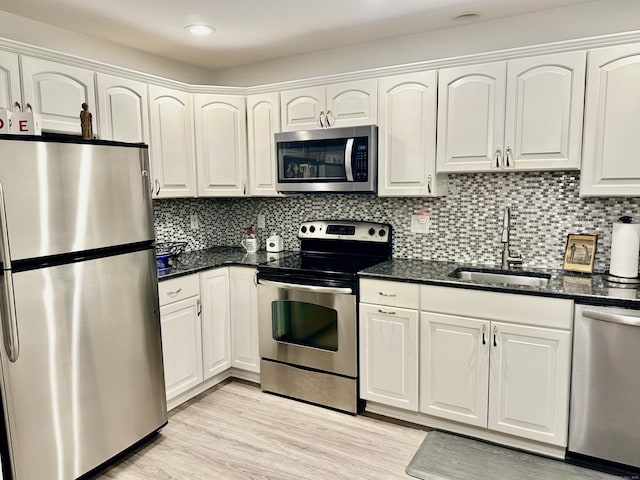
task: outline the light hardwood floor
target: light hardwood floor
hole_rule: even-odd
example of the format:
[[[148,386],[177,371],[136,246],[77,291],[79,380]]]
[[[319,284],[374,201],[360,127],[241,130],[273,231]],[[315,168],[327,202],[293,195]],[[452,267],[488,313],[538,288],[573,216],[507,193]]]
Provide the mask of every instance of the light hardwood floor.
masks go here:
[[[312,479],[325,480],[346,480],[409,479],[404,470],[426,435],[425,431],[391,423],[365,416],[353,416],[264,393],[258,387],[241,382],[232,381],[213,388],[170,412],[169,424],[155,439],[93,478],[103,480],[227,479],[292,480]]]

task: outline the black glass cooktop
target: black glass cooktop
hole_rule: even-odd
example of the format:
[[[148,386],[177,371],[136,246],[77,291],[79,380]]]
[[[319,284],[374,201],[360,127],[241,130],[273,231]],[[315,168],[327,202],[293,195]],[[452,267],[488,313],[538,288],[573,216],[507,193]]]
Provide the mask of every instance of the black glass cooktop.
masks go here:
[[[359,271],[386,260],[386,257],[378,257],[360,256],[340,254],[321,254],[302,252],[301,253],[289,255],[285,257],[260,266],[259,270],[263,271],[268,270],[276,270],[287,271],[290,275],[299,272],[305,272],[307,275],[315,272],[319,274],[331,273],[335,274],[354,275]]]

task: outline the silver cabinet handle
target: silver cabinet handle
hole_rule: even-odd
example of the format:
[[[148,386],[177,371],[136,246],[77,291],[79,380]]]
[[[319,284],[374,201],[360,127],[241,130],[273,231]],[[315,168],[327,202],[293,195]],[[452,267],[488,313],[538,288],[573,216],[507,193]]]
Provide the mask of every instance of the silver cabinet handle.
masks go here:
[[[627,315],[617,314],[594,310],[583,310],[582,313],[583,316],[596,320],[608,322],[610,323],[621,324],[632,326],[640,326],[640,317],[635,317]]]
[[[27,102],[26,104],[26,108],[30,111],[33,112],[33,109],[31,105],[29,105],[31,104]]]
[[[495,347],[499,346],[497,344],[497,326],[494,326],[493,329],[493,346]]]
[[[482,329],[482,344],[485,345],[486,345],[486,336],[485,338],[486,330],[486,324],[483,324]]]
[[[326,113],[326,126],[329,127],[333,125],[334,121],[332,112],[329,109]]]
[[[377,293],[381,296],[388,297],[395,297],[398,295],[394,293],[386,293],[381,291]]]
[[[502,156],[500,147],[498,147],[497,149],[496,147],[495,158],[495,164],[496,168],[500,168],[501,164],[501,156]]]
[[[324,128],[325,126],[324,118],[325,116],[324,111],[321,111],[319,117],[320,126]]]
[[[246,181],[244,178],[242,181],[242,194],[243,196],[246,195]]]
[[[14,104],[14,110],[15,112],[16,107],[18,112],[22,112],[22,107],[20,103],[21,102],[15,101]]]
[[[0,231],[1,237],[0,249],[1,247],[0,257],[3,263],[4,273],[4,291],[6,310],[6,316],[2,314],[3,337],[4,343],[8,358],[12,363],[18,360],[19,352],[19,345],[18,328],[13,285],[11,267],[11,258],[8,237],[8,228],[4,190],[0,182]]]
[[[171,297],[171,298],[175,298],[182,290],[182,288],[177,289],[179,290],[167,292],[167,295]]]
[[[432,192],[431,181],[432,183],[432,176],[430,175],[428,175],[427,180],[427,186],[428,194],[431,194]]]
[[[160,183],[157,178],[154,181],[156,189],[155,193],[156,197],[159,193],[160,191]]]
[[[353,290],[350,288],[316,286],[273,281],[261,279],[257,281],[260,285],[273,286],[279,288],[290,288],[290,289],[306,291],[317,293],[342,294],[352,294]]]
[[[511,167],[512,151],[510,146],[507,146],[505,153],[505,157],[506,167]]]
[[[393,315],[397,314],[396,313],[395,311],[387,311],[380,309],[378,309],[378,312],[382,314]]]
[[[346,143],[345,152],[345,156],[344,161],[345,165],[346,177],[347,181],[353,182],[354,180],[353,174],[352,157],[353,146],[354,142],[354,138],[349,138]]]
[[[197,316],[201,316],[202,310],[202,306],[201,301],[199,298],[197,301]]]

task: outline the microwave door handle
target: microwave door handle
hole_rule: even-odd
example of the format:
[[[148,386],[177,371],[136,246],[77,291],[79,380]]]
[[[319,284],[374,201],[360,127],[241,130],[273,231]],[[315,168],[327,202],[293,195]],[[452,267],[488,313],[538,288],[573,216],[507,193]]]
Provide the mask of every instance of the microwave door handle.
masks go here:
[[[352,156],[352,152],[353,148],[354,138],[349,138],[346,143],[345,152],[345,168],[347,181],[352,182],[354,181],[353,175]]]

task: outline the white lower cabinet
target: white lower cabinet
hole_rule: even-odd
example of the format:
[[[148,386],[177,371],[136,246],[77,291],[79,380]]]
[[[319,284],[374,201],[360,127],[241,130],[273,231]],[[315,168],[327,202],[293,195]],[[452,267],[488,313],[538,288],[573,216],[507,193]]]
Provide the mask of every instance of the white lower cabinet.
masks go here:
[[[439,287],[422,286],[421,336],[420,411],[427,414],[528,439],[562,447],[566,446],[567,436],[571,347],[571,322],[573,305],[572,301],[492,292],[469,291]],[[437,312],[423,311],[433,307]]]
[[[231,322],[231,367],[251,372],[260,373],[260,364],[258,330],[258,309],[257,294],[256,269],[244,267],[229,267]]]
[[[420,380],[420,411],[428,414],[479,426],[487,426],[488,381],[489,375],[489,355],[488,340],[489,322],[446,315],[422,312],[420,330],[421,371]]]
[[[414,310],[388,307],[377,305],[360,304],[360,363],[361,369],[360,384],[361,398],[409,410],[418,411],[418,312]]]
[[[166,396],[168,401],[198,385],[203,381],[203,374],[200,314],[201,308],[198,275],[190,275],[169,280],[159,283],[159,295]]]
[[[202,334],[204,377],[206,379],[223,372],[231,366],[230,310],[229,306],[229,279],[228,268],[220,268],[200,273],[200,288],[203,305],[202,320]]]
[[[231,266],[212,269],[199,273],[159,282],[159,293],[166,392],[168,408],[173,408],[230,376],[237,376],[246,380],[258,381],[259,359],[257,328],[257,287],[254,282],[256,268]]]
[[[360,285],[361,300],[359,308],[360,374],[360,398],[412,411],[418,411],[418,315],[419,287],[408,283],[374,280],[361,280]]]

